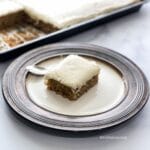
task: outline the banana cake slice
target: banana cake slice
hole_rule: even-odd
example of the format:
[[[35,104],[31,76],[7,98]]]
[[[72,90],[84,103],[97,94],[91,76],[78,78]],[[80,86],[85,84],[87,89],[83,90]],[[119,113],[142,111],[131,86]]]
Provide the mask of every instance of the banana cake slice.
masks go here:
[[[100,69],[99,65],[95,62],[82,57],[77,55],[70,55],[65,58],[57,65],[56,66],[51,68],[47,73],[44,78],[45,83],[48,89],[57,92],[55,93],[61,95],[64,97],[69,99],[70,100],[76,100],[80,97],[96,84],[98,81],[98,77],[100,70]]]

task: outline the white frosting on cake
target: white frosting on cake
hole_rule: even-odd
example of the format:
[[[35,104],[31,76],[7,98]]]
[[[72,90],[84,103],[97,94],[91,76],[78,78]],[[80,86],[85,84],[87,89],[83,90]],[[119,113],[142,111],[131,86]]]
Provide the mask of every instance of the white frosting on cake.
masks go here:
[[[23,10],[24,10],[23,6],[22,6],[19,4],[9,0],[0,0],[0,16],[2,16],[13,13]]]
[[[24,5],[25,11],[34,19],[38,20],[42,20],[43,22],[52,24],[58,28],[64,28],[75,24],[80,22],[97,16],[111,11],[122,7],[133,3],[141,0],[43,0],[45,1],[37,0],[14,0]]]
[[[95,63],[97,62],[91,61],[90,61],[82,57],[75,55],[69,55],[56,66],[51,68],[45,76],[45,80],[52,79],[53,79],[61,83],[74,89],[79,88],[86,84],[86,82],[92,78],[93,77],[99,74],[100,68],[98,64]]]

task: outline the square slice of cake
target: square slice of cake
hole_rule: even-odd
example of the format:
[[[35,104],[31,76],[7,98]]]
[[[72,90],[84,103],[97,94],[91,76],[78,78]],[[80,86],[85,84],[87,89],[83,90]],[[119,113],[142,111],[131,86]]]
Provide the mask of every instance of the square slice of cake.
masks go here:
[[[91,88],[98,82],[98,77],[100,70],[100,69],[99,65],[95,62],[82,57],[77,55],[69,55],[57,65],[56,66],[51,68],[47,73],[44,78],[45,83],[49,90],[55,91],[56,93],[61,95],[64,97],[69,99],[70,100],[76,100],[80,97]]]

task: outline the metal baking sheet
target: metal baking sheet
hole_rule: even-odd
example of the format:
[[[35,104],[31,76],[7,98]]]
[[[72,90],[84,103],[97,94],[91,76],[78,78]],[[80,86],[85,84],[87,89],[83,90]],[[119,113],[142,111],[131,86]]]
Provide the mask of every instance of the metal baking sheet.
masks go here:
[[[27,51],[40,46],[61,40],[64,38],[80,32],[98,25],[108,22],[120,17],[128,14],[134,12],[138,11],[145,2],[148,2],[143,0],[143,1],[135,3],[117,10],[113,11],[113,12],[102,15],[99,16],[93,19],[88,20],[78,24],[72,26],[65,29],[60,30],[49,34],[44,35],[35,39],[24,43],[17,46],[13,48],[10,48],[6,50],[0,52],[0,61],[2,61],[10,58],[15,57]]]

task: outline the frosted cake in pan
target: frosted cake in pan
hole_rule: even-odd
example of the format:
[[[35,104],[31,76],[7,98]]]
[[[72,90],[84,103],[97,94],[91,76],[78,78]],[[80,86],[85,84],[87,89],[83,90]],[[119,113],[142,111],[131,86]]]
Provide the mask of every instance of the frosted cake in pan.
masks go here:
[[[60,29],[65,28],[70,26],[81,22],[95,17],[105,13],[107,13],[114,10],[131,4],[140,1],[138,0],[46,0],[42,1],[32,0],[15,0],[18,2],[22,5],[23,5],[26,13],[29,17],[28,20],[38,27],[44,31],[48,32],[53,31]]]
[[[15,47],[25,42],[32,40],[48,33],[67,28],[82,22],[110,12],[112,11],[140,1],[141,0],[46,0],[42,1],[38,0],[0,0],[0,51],[6,50],[10,48]]]

